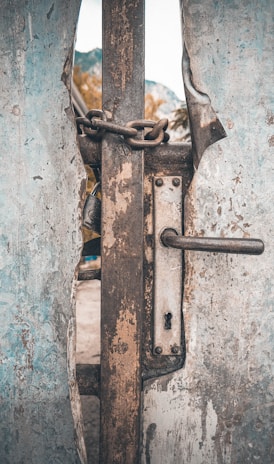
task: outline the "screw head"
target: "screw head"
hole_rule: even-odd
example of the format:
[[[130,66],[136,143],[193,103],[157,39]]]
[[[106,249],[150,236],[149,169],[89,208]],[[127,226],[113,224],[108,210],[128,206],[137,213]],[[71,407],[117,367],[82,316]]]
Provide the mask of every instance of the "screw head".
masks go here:
[[[178,178],[174,178],[172,181],[173,186],[178,187],[180,184],[180,179]]]
[[[179,348],[177,346],[173,346],[172,348],[171,346],[171,352],[174,354],[178,354],[179,352]]]
[[[156,346],[158,347],[155,347],[155,353],[159,355],[162,353],[162,348],[160,346]]]
[[[157,187],[159,187],[163,185],[163,179],[159,178],[157,179],[156,179],[155,183]]]

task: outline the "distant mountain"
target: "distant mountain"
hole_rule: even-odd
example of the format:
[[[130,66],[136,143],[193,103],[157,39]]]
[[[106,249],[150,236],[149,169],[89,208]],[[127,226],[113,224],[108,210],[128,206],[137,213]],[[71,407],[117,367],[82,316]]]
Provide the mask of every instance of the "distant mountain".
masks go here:
[[[155,101],[161,100],[165,101],[159,107],[157,111],[157,116],[160,118],[167,118],[171,122],[174,118],[174,111],[179,108],[185,105],[185,102],[181,101],[172,90],[160,83],[153,81],[145,80],[145,94],[151,94]],[[74,65],[80,67],[83,72],[87,72],[91,75],[95,75],[99,76],[102,75],[102,49],[97,48],[87,52],[83,53],[76,50],[75,53]],[[172,140],[179,139],[185,135],[185,130],[180,128],[175,131],[168,130]]]
[[[183,102],[180,100],[172,90],[160,83],[153,81],[145,80],[145,94],[151,93],[155,99],[162,99],[165,103],[162,104],[158,111],[164,115],[170,114],[174,110],[182,105]],[[165,116],[160,116],[163,117]]]
[[[76,50],[75,53],[74,64],[77,66],[81,67],[82,71],[85,72],[89,72],[89,74],[93,74],[100,75],[102,74],[102,49],[98,48],[97,48],[85,53],[80,52]]]

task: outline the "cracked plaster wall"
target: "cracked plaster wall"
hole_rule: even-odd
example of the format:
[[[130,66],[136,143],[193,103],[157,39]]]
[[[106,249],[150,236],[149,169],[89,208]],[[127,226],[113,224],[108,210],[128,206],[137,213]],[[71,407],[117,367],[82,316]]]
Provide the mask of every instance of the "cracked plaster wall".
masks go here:
[[[1,91],[0,112],[1,129],[0,184],[1,219],[0,252],[0,458],[1,464],[27,463],[44,464],[75,464],[86,458],[82,439],[79,402],[74,376],[74,305],[71,300],[73,277],[80,255],[82,243],[80,228],[80,206],[81,190],[85,176],[81,158],[76,143],[76,135],[68,90],[65,84],[69,84],[74,36],[80,4],[78,0],[67,2],[63,0],[30,2],[13,0],[1,2],[0,29],[1,48],[0,61],[0,87]],[[70,341],[67,347],[67,333]],[[71,410],[70,392],[73,406]]]

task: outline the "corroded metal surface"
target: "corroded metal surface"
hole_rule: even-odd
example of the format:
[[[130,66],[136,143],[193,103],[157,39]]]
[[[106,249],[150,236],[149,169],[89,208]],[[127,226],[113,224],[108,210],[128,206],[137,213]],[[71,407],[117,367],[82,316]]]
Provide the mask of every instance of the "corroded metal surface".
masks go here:
[[[188,112],[190,122],[192,145],[193,160],[195,168],[198,168],[200,162],[205,150],[211,145],[221,139],[226,137],[226,133],[221,122],[220,121],[216,112],[212,106],[210,98],[206,93],[202,92],[196,88],[193,79],[190,63],[190,59],[187,47],[185,42],[184,47],[182,65],[183,75]]]
[[[167,356],[174,355],[183,356],[182,337],[182,285],[183,263],[183,256],[181,251],[164,246],[161,240],[161,234],[164,228],[171,225],[180,235],[182,232],[182,178],[177,175],[176,177],[170,176],[155,177],[153,180],[154,220],[154,267],[155,271],[154,280],[154,300],[153,323],[153,352],[155,356]]]
[[[79,386],[80,395],[94,396],[93,395],[100,397],[100,364],[77,364],[76,368],[77,382]]]
[[[165,228],[161,235],[161,240],[164,245],[168,247],[184,250],[192,250],[208,252],[215,252],[239,254],[261,255],[264,250],[264,243],[259,239],[249,239],[245,238],[239,239],[225,238],[201,237],[183,236],[179,234],[172,228]]]
[[[78,140],[79,146],[83,160],[84,164],[88,164],[92,167],[98,167],[101,163],[101,142],[97,142],[92,140],[91,138],[86,135],[78,135]]]
[[[183,180],[182,200],[184,198],[192,178],[193,174],[193,166],[191,152],[191,146],[187,144],[171,143],[173,144],[163,145],[153,149],[146,149],[144,155],[145,161],[145,190],[144,194],[145,200],[144,216],[145,220],[144,245],[145,249],[144,254],[144,279],[145,285],[144,292],[145,300],[142,331],[143,336],[142,345],[142,375],[144,379],[163,374],[179,369],[184,364],[184,352],[179,357],[175,356],[168,356],[164,358],[152,356],[152,352],[153,334],[152,329],[153,325],[153,301],[154,275],[154,267],[153,250],[154,246],[153,233],[153,195],[152,193],[153,179],[158,176],[169,175],[182,176]],[[95,239],[85,244],[83,250],[83,255],[100,255],[100,239]],[[81,393],[84,394],[84,391],[97,391],[97,381],[92,374],[90,380],[86,374],[85,379],[85,384],[81,386]],[[92,278],[101,278],[101,274],[100,270],[80,271],[78,275],[78,280],[88,280]],[[184,335],[182,326],[182,341],[184,349]]]
[[[184,296],[184,318],[186,338],[186,364],[181,371],[146,383],[144,391],[144,450],[142,462],[148,464],[200,464],[273,463],[273,329],[274,280],[273,207],[273,116],[274,112],[273,89],[273,67],[274,3],[267,0],[248,2],[221,2],[185,0],[183,18],[186,45],[189,55],[194,87],[210,97],[210,101],[226,131],[227,137],[208,147],[204,153],[186,199],[185,210],[185,234],[190,235],[225,237],[259,237],[265,242],[265,250],[262,256],[239,256],[203,253],[192,251],[186,252],[186,274]]]
[[[0,30],[1,48],[1,99],[0,108],[1,130],[1,230],[0,355],[0,463],[59,463],[74,464],[80,462],[77,450],[77,445],[84,460],[84,453],[79,416],[79,400],[75,379],[75,356],[74,349],[75,319],[71,299],[73,276],[80,256],[81,246],[79,203],[85,175],[76,141],[76,134],[67,85],[70,79],[74,34],[79,8],[79,0],[71,1],[69,5],[64,0],[31,2],[5,1],[1,2]],[[74,427],[69,395],[69,381],[76,431]],[[66,365],[69,357],[69,373]],[[70,337],[67,345],[67,332]],[[79,440],[76,446],[75,437]]]
[[[132,150],[116,135],[106,133],[102,142],[102,269],[101,364],[101,439],[100,462],[106,464],[123,463],[134,464],[139,462],[141,386],[141,321],[143,306],[143,152]],[[103,5],[103,22],[104,26],[103,43],[103,109],[111,112],[114,122],[122,125],[131,120],[142,117],[144,94],[144,58],[143,53],[144,31],[144,1],[115,0],[111,2],[104,0]]]
[[[146,150],[145,155],[145,165],[144,196],[145,200],[144,211],[144,299],[143,337],[142,356],[142,373],[143,379],[160,376],[176,370],[183,366],[185,357],[183,325],[182,328],[182,342],[183,352],[181,356],[169,356],[159,357],[152,354],[153,340],[153,322],[154,300],[153,296],[154,292],[155,268],[154,257],[154,236],[153,183],[156,178],[164,176],[180,176],[182,179],[182,200],[184,198],[193,176],[193,162],[190,144],[178,144],[163,145],[154,150]],[[184,262],[182,257],[182,270],[184,275]],[[167,264],[167,273],[168,271],[168,262]]]

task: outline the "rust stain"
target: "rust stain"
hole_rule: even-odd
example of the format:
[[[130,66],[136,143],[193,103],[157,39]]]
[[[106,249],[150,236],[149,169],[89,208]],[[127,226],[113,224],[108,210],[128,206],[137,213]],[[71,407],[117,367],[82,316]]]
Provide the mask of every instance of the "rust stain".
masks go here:
[[[119,56],[119,61],[120,65],[117,69],[116,61],[115,59],[111,65],[111,74],[115,87],[124,91],[126,87],[126,84],[132,80],[134,61],[134,40],[133,33],[127,12],[128,6],[125,1],[123,4],[119,6],[119,12],[118,7],[114,8],[113,17],[120,17],[119,23],[116,22],[113,26],[111,33],[111,42],[117,44],[117,53]]]
[[[23,345],[27,352],[27,368],[33,370],[33,362],[34,346],[34,342],[31,334],[29,329],[22,329],[21,336],[21,338]]]
[[[111,352],[114,353],[114,352],[120,354],[125,354],[128,350],[128,344],[124,342],[119,338],[118,344],[113,344],[112,347]]]
[[[274,114],[270,111],[267,112],[266,123],[269,125],[273,125],[274,123]]]
[[[104,198],[105,211],[108,211],[107,219],[105,222],[104,247],[107,254],[119,237],[117,237],[113,234],[115,229],[114,224],[118,217],[122,214],[126,214],[128,208],[132,201],[132,192],[130,189],[130,185],[132,181],[132,163],[126,161],[118,174],[112,177],[108,187],[109,192],[107,197]]]
[[[240,183],[241,183],[241,179],[239,175],[236,176],[236,177],[231,180],[235,181],[235,183],[236,185]]]
[[[269,147],[274,147],[274,135],[273,135],[269,137],[268,141]]]
[[[14,105],[11,111],[12,114],[16,116],[20,116],[21,114],[21,110],[19,105]]]
[[[116,412],[116,421],[115,428],[120,429],[123,434],[123,424],[127,423],[127,433],[135,435],[136,419],[138,416],[138,403],[136,399],[138,396],[138,387],[135,380],[139,366],[136,360],[139,348],[137,329],[137,321],[134,312],[137,308],[134,308],[134,303],[130,304],[123,302],[120,312],[119,317],[116,323],[116,328],[115,333],[112,339],[110,354],[109,355],[109,367],[110,371],[117,379],[121,379],[121,388],[125,394],[117,395],[113,390],[111,409]],[[131,450],[131,446],[126,450],[127,462],[134,462],[134,443]],[[115,456],[118,462],[123,462],[123,458],[125,451],[119,448]],[[117,444],[113,443],[113,447],[117,450]],[[121,435],[121,443],[123,438]]]
[[[124,356],[122,361],[130,366],[132,361],[131,355],[137,351],[135,342],[136,336],[136,326],[137,322],[136,317],[134,313],[134,304],[132,304],[131,308],[120,309],[119,319],[117,320],[115,334],[112,340],[112,351],[113,367],[116,361],[120,359],[120,355]]]
[[[231,130],[234,126],[234,122],[230,119],[227,119],[226,123],[227,127],[227,128]]]

